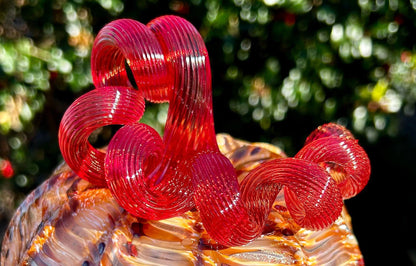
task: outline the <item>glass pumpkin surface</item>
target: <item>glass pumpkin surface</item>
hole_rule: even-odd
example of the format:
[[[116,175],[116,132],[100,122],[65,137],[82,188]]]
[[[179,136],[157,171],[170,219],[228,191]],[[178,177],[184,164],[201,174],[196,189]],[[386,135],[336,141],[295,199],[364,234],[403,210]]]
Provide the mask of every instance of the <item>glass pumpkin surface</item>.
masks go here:
[[[344,206],[340,217],[330,226],[320,231],[312,231],[301,227],[294,222],[285,205],[284,190],[279,193],[267,218],[266,224],[260,237],[245,245],[232,247],[222,246],[209,237],[201,221],[199,213],[195,208],[176,217],[155,221],[135,217],[120,207],[108,188],[95,186],[75,174],[67,165],[63,164],[56,169],[52,176],[28,196],[15,213],[3,240],[1,255],[1,265],[325,265],[363,265],[363,258],[351,226],[350,218]],[[230,161],[238,174],[238,182],[242,182],[249,172],[264,162],[286,157],[283,151],[267,143],[250,143],[235,139],[228,135],[219,134],[216,139],[220,150]]]

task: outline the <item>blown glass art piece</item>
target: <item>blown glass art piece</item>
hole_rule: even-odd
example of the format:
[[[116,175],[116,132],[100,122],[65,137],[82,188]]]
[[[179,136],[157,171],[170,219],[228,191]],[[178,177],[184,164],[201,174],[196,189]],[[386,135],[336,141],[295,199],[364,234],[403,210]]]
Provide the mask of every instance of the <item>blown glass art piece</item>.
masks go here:
[[[326,232],[335,226],[346,226],[345,220],[348,216],[343,209],[343,200],[354,196],[364,188],[370,176],[370,164],[367,155],[350,132],[342,126],[330,123],[319,127],[308,137],[303,148],[291,159],[278,149],[266,144],[253,145],[215,134],[212,109],[211,76],[208,54],[202,38],[198,32],[187,20],[174,16],[162,16],[145,25],[134,20],[124,19],[114,21],[104,27],[97,36],[92,49],[91,66],[95,89],[81,96],[66,110],[59,129],[59,143],[63,157],[74,173],[60,170],[38,190],[60,190],[57,183],[67,187],[57,194],[57,200],[73,202],[72,211],[78,212],[78,197],[89,197],[82,208],[89,208],[91,217],[79,218],[69,223],[92,222],[94,216],[109,219],[93,226],[111,227],[110,231],[121,230],[116,236],[101,233],[91,238],[94,248],[80,245],[79,257],[94,264],[105,259],[112,262],[121,260],[107,247],[119,245],[117,237],[133,239],[136,233],[141,236],[144,225],[151,233],[165,227],[159,238],[188,240],[190,246],[203,245],[219,256],[219,251],[244,245],[255,246],[259,243],[272,243],[266,232],[277,232],[284,223],[287,235],[294,236],[303,255],[294,256],[295,248],[282,261],[300,261],[307,264],[308,244],[299,244],[315,234],[311,230]],[[59,247],[57,236],[59,219],[51,219],[51,232],[46,230],[45,218],[39,217],[41,237],[39,241],[31,239],[31,251],[18,254],[11,248],[12,244],[5,240],[6,251],[2,250],[2,261],[12,257],[14,261],[35,260],[44,263],[51,258],[46,249],[53,250]],[[170,102],[163,138],[152,127],[139,122],[145,110],[145,100],[157,103]],[[89,143],[88,136],[101,126],[122,125],[105,150],[96,149]],[[266,245],[257,251],[237,252],[233,259],[276,258]],[[17,213],[21,216],[38,203],[33,202],[40,192],[34,192]],[[141,257],[137,263],[144,262],[149,254],[139,254],[132,242],[127,242],[127,252],[134,257]],[[355,257],[359,263],[361,258],[358,250],[346,251],[346,262]],[[183,233],[174,227],[186,227],[189,222],[192,228]],[[15,231],[11,222],[7,237],[12,239]],[[196,263],[201,257],[186,257],[186,261]],[[86,232],[76,232],[86,236],[91,231],[87,227]],[[250,155],[245,154],[251,146]],[[56,207],[47,207],[57,212]],[[256,158],[251,164],[249,158]],[[78,176],[87,181],[81,182]],[[309,247],[313,254],[315,248]]]
[[[100,188],[79,177],[65,164],[57,168],[48,180],[29,195],[16,212],[3,241],[3,248],[0,260],[2,265],[166,265],[358,265],[363,265],[363,259],[356,240],[352,232],[349,216],[344,207],[339,218],[329,227],[318,231],[305,229],[296,224],[286,207],[283,190],[278,194],[269,214],[261,236],[245,245],[228,247],[222,246],[212,239],[205,229],[199,212],[194,208],[175,217],[161,220],[148,220],[136,217],[120,207],[108,188]],[[287,158],[279,148],[263,143],[249,143],[234,139],[227,135],[219,134],[217,140],[220,150],[232,164],[237,173],[239,181],[244,179],[248,173],[267,162]]]

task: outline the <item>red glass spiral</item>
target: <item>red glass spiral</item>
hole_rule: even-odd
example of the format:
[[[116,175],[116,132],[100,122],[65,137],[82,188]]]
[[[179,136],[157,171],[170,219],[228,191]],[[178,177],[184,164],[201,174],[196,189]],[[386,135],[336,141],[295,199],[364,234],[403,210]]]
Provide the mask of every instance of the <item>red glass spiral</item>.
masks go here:
[[[336,181],[342,193],[343,198],[347,199],[352,197],[359,193],[366,185],[370,176],[370,161],[364,149],[359,145],[357,140],[353,137],[352,133],[342,126],[330,123],[321,126],[317,129],[307,138],[305,146],[297,153],[295,157],[305,159],[319,164],[327,170],[333,177]]]
[[[103,89],[95,89],[83,95],[75,101],[66,111],[61,121],[58,138],[62,155],[69,166],[81,177],[99,186],[107,186],[103,175],[105,166],[104,163],[105,153],[96,149],[89,143],[88,138],[93,131],[103,126],[115,124],[126,124],[134,122],[140,119],[144,110],[144,99],[140,92],[126,87],[106,87]]]
[[[333,223],[340,214],[342,209],[342,198],[335,181],[317,164],[305,160],[292,158],[278,159],[267,162],[251,171],[239,187],[234,169],[230,166],[230,162],[220,154],[209,153],[197,156],[192,167],[195,186],[195,202],[206,230],[210,233],[211,237],[223,245],[229,246],[246,244],[260,235],[275,199],[280,190],[284,188],[286,205],[293,219],[300,225],[309,229],[322,229]]]
[[[70,167],[81,177],[98,186],[108,187],[120,205],[133,215],[148,219],[165,219],[182,213],[196,207],[209,234],[220,244],[229,246],[245,244],[260,235],[277,194],[283,189],[287,207],[293,218],[299,225],[312,229],[320,229],[332,224],[341,212],[343,198],[348,198],[361,191],[369,179],[370,169],[368,157],[349,131],[337,124],[327,124],[314,131],[308,139],[304,148],[293,158],[278,159],[264,163],[253,170],[239,184],[234,167],[219,151],[216,141],[212,110],[211,77],[208,54],[201,36],[189,22],[176,16],[162,16],[145,25],[130,19],[116,20],[105,26],[97,36],[92,50],[91,63],[93,82],[96,88],[77,99],[68,109],[61,122],[59,133],[59,143],[64,158]],[[145,108],[144,100],[155,102],[169,101],[169,109],[163,139],[153,128],[139,122]],[[88,141],[89,135],[99,127],[113,124],[123,125],[111,140],[106,151],[96,150]]]

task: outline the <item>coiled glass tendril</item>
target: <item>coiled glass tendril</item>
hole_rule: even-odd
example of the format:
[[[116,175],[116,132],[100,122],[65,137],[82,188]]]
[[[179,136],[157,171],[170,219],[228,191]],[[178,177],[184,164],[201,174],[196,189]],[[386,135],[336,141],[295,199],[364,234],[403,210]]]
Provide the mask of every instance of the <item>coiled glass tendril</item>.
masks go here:
[[[176,16],[164,16],[155,19],[147,25],[128,19],[116,20],[105,26],[96,37],[92,50],[91,67],[95,89],[81,96],[68,109],[62,119],[59,131],[59,142],[62,154],[68,165],[81,177],[100,187],[108,187],[121,206],[133,215],[148,219],[164,219],[175,216],[196,207],[200,214],[203,224],[210,236],[220,244],[228,246],[242,245],[260,236],[276,195],[283,189],[287,207],[293,219],[301,226],[311,229],[321,229],[333,223],[340,214],[344,199],[354,196],[367,184],[370,173],[370,165],[367,155],[347,129],[335,124],[327,124],[320,127],[309,136],[304,147],[292,158],[275,159],[264,163],[250,172],[239,185],[235,170],[229,160],[221,154],[217,146],[212,112],[211,76],[208,54],[201,36],[189,22]],[[156,102],[169,101],[169,109],[163,138],[151,127],[139,122],[145,108],[145,100]],[[106,151],[95,149],[87,139],[93,131],[101,127],[116,124],[123,125],[112,138]],[[128,73],[131,69],[135,84],[131,84]]]

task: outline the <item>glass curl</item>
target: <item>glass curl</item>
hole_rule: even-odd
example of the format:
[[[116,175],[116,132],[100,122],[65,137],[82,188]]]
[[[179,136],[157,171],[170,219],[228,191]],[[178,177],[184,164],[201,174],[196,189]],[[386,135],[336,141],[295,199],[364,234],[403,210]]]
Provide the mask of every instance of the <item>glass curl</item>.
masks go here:
[[[362,190],[370,177],[370,163],[365,152],[347,129],[332,123],[321,126],[308,137],[303,148],[292,158],[282,158],[265,162],[253,170],[239,183],[236,172],[229,160],[220,153],[216,140],[213,117],[211,87],[211,75],[208,54],[202,38],[198,32],[187,20],[174,16],[162,16],[145,25],[130,19],[122,19],[111,22],[98,33],[93,46],[91,58],[91,70],[95,88],[74,101],[63,116],[59,131],[59,142],[63,158],[75,173],[99,187],[107,187],[121,206],[135,216],[154,220],[172,217],[195,208],[199,211],[204,226],[211,237],[221,245],[230,246],[246,244],[261,234],[277,194],[283,191],[287,208],[296,223],[310,229],[322,229],[332,224],[341,213],[344,199],[350,198]],[[156,102],[170,102],[163,138],[152,127],[139,122],[145,110],[145,100]],[[106,150],[95,149],[87,139],[93,131],[101,127],[114,124],[123,125],[110,141]]]

